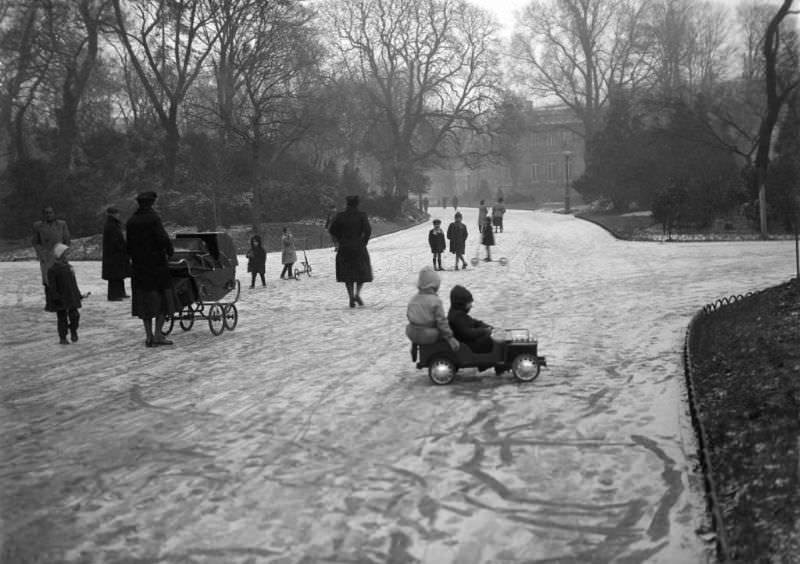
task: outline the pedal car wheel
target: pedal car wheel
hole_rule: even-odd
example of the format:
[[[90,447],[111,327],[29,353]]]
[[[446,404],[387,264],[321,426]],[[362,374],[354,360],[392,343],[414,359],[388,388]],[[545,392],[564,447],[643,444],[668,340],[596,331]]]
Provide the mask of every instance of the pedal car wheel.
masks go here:
[[[297,279],[299,279],[299,274],[300,276],[301,272],[298,268],[294,269],[294,277]]]
[[[161,331],[163,335],[168,335],[172,332],[174,325],[174,313],[168,317],[165,318],[165,321]]]
[[[195,319],[195,315],[191,305],[186,305],[181,311],[179,315],[179,322],[181,329],[185,331],[189,331],[193,326]]]
[[[310,276],[311,276],[312,268],[309,264],[307,267],[307,275]]]
[[[534,355],[527,353],[518,354],[513,360],[512,365],[512,372],[517,379],[523,382],[529,382],[535,380],[538,376],[540,371],[540,367]]]
[[[238,323],[238,311],[237,307],[233,304],[229,304],[223,307],[224,313],[224,319],[223,321],[225,329],[231,331],[235,329]]]
[[[429,367],[429,378],[435,385],[446,385],[452,382],[456,373],[456,368],[453,362],[446,358],[442,357],[437,357],[430,362]]]
[[[225,315],[222,308],[219,304],[214,304],[210,306],[208,314],[208,322],[210,330],[216,337],[224,331],[225,325]]]

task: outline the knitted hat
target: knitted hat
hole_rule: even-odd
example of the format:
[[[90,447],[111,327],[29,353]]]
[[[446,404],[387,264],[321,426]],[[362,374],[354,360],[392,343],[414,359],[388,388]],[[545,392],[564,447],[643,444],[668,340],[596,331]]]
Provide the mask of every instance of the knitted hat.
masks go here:
[[[469,303],[473,301],[473,297],[470,291],[464,287],[460,285],[455,285],[451,290],[450,295],[450,299],[451,305],[456,306],[465,306]]]
[[[66,245],[62,243],[57,243],[53,248],[53,253],[56,258],[60,258],[69,247]]]
[[[430,288],[434,289],[434,291],[438,291],[441,283],[441,280],[438,274],[434,271],[432,267],[427,265],[421,269],[419,273],[417,286],[419,290],[422,290]]]

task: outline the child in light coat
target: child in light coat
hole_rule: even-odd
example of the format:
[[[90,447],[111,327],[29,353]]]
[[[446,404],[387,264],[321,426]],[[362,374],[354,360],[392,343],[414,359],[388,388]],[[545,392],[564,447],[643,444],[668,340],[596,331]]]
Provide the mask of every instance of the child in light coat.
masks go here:
[[[459,342],[455,339],[446,316],[443,304],[437,293],[441,283],[439,275],[429,266],[425,266],[419,273],[417,286],[419,291],[416,295],[412,297],[407,307],[407,318],[409,322],[406,327],[406,335],[412,342],[412,358],[415,354],[417,344],[432,344],[441,339],[446,340],[453,350],[458,350]]]

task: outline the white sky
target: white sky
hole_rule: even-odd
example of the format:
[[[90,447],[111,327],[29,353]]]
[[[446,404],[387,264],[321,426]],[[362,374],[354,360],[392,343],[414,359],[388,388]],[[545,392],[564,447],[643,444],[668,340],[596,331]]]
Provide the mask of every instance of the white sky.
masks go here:
[[[471,3],[481,7],[494,14],[506,29],[509,34],[512,30],[515,19],[514,14],[530,2],[530,0],[467,0]],[[733,8],[742,2],[742,0],[715,0],[716,2]],[[781,4],[780,0],[761,0],[766,3],[777,5]]]

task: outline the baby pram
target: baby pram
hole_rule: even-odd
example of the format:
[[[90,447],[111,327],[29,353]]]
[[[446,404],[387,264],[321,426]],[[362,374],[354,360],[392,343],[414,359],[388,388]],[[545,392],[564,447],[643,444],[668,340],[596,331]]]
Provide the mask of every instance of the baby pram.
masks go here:
[[[238,311],[235,304],[238,300],[240,293],[240,284],[236,277],[236,267],[238,263],[235,246],[232,239],[225,232],[201,232],[197,233],[178,233],[173,241],[174,253],[170,258],[169,267],[173,282],[181,307],[180,311],[173,314],[164,324],[164,334],[170,334],[176,320],[184,331],[190,330],[194,324],[195,318],[208,320],[210,331],[215,335],[220,335],[225,329],[234,330],[238,322]],[[235,290],[235,296],[224,299]]]

